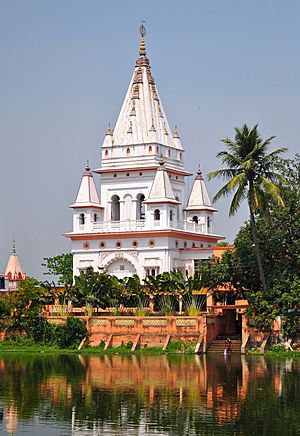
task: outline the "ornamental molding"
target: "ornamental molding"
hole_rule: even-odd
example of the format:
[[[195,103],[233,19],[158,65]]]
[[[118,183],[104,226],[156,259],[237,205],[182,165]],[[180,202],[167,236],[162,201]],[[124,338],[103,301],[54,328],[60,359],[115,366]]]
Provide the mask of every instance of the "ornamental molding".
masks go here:
[[[134,326],[135,322],[133,319],[116,319],[115,321],[115,325],[118,326]]]
[[[110,252],[106,251],[101,251],[99,254],[99,258],[100,262],[104,259],[110,254],[111,254]]]
[[[167,320],[163,319],[146,319],[148,320],[143,320],[143,326],[158,326],[156,327],[165,326],[167,325]]]
[[[123,260],[131,264],[134,269],[135,272],[137,272],[139,268],[138,261],[138,253],[135,252],[137,251],[132,250],[131,251],[121,252],[110,252],[106,251],[102,252],[99,253],[99,266],[105,269],[106,269],[116,261],[119,260]]]
[[[103,319],[90,319],[90,323],[89,321],[90,326],[107,326],[108,322],[107,320]]]
[[[138,256],[139,258],[137,250],[129,250],[131,251],[126,251],[126,255],[127,254],[131,256],[137,260],[138,260]]]
[[[196,320],[194,319],[176,319],[176,326],[179,327],[195,327],[196,325]]]

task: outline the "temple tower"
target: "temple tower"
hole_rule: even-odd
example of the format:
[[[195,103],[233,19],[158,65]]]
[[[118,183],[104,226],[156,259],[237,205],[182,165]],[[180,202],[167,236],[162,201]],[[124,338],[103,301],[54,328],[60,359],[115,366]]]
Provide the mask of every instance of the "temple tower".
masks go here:
[[[146,52],[145,37],[146,30],[142,24],[140,28],[141,38],[139,53],[124,101],[114,129],[109,126],[101,148],[101,166],[92,172],[101,175],[100,196],[98,196],[91,171],[89,167],[83,176],[75,203],[71,205],[73,209],[73,231],[65,235],[72,240],[72,251],[74,255],[74,275],[90,266],[121,277],[137,274],[142,278],[146,275],[159,273],[172,270],[183,270],[192,275],[198,259],[206,259],[212,255],[212,250],[221,237],[213,233],[212,228],[213,215],[216,210],[211,205],[202,175],[198,172],[187,202],[185,198],[185,177],[191,175],[184,167],[184,151],[177,128],[172,132],[161,101]]]

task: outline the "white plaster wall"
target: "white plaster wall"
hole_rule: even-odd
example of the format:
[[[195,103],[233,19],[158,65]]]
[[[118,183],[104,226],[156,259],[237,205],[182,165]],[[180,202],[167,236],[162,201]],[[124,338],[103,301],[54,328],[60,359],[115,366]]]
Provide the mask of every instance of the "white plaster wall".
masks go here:
[[[98,240],[72,241],[72,250],[74,257],[74,275],[77,275],[81,269],[91,266],[97,271],[98,267],[106,269],[108,264],[108,271],[120,277],[137,273],[142,279],[145,275],[145,269],[154,267],[158,268],[159,272],[170,271],[176,267],[180,267],[184,270],[188,269],[188,265],[193,265],[193,259],[207,259],[212,256],[212,247],[208,247],[210,244],[199,239],[192,240],[179,239],[168,237],[144,238],[141,233],[141,237],[124,239],[101,239],[101,235]],[[188,251],[180,250],[180,248],[192,248],[193,244],[199,248],[201,244],[207,250],[194,250]],[[125,265],[126,271],[121,271],[120,265]],[[137,249],[132,245],[135,240],[138,244]],[[134,267],[127,268],[127,261]],[[154,241],[154,246],[150,246],[150,241]],[[117,243],[121,243],[121,248],[117,248]],[[104,242],[105,247],[100,248]],[[87,243],[89,248],[85,250]]]

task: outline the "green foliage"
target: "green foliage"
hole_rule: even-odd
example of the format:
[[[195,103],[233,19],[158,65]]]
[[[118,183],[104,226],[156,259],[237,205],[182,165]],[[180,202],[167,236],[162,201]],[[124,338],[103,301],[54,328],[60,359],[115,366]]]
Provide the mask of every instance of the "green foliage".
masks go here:
[[[184,352],[185,353],[187,352],[194,353],[195,348],[196,344],[191,342],[185,342],[177,340],[173,340],[175,341],[170,341],[167,347],[167,352],[172,353]]]
[[[78,319],[79,318],[68,317],[65,324],[61,324],[55,326],[54,333],[54,342],[61,348],[76,349],[79,345],[83,338],[87,336],[87,330],[85,325],[82,320]]]
[[[55,326],[49,323],[45,317],[41,316],[32,316],[28,317],[24,323],[24,328],[28,338],[33,340],[36,343],[44,344],[46,345],[50,345],[55,343]]]
[[[79,276],[75,276],[75,284],[72,297],[74,302],[87,307],[98,307],[104,309],[108,307],[115,307],[120,303],[122,286],[117,277],[104,273],[95,272],[92,267],[88,267],[85,272],[81,272]]]
[[[228,244],[230,243],[226,241],[222,241],[217,243],[217,247],[228,247],[232,244]]]
[[[72,253],[63,253],[63,254],[55,256],[51,258],[44,258],[45,262],[41,264],[48,270],[43,274],[47,275],[51,275],[58,276],[58,283],[67,287],[71,287],[73,282],[73,257]]]
[[[279,155],[286,151],[286,148],[280,148],[268,154],[267,150],[274,136],[264,140],[261,138],[256,125],[250,130],[245,123],[242,128],[235,128],[235,136],[234,141],[227,137],[221,140],[227,147],[228,151],[221,151],[217,155],[228,168],[217,170],[210,173],[208,177],[211,179],[217,177],[227,181],[227,182],[214,197],[214,201],[235,191],[230,207],[229,214],[231,215],[235,214],[243,200],[247,199],[250,211],[255,214],[265,211],[269,205],[271,201],[282,206],[284,204],[281,195],[280,185],[285,184],[285,179],[281,173],[281,164],[278,159]]]
[[[20,335],[20,330],[14,329],[10,326],[9,334],[6,335],[5,342],[8,343],[12,343],[18,346],[30,347],[36,345],[55,347],[66,349],[77,349],[82,339],[87,336],[87,330],[85,325],[81,319],[69,317],[65,324],[54,325],[49,323],[45,317],[37,315],[38,316],[30,316],[23,319],[22,326],[22,332]]]
[[[247,313],[250,326],[265,330],[269,330],[274,319],[277,315],[281,315],[284,332],[292,338],[296,333],[295,319],[288,316],[288,310],[300,310],[300,281],[299,277],[300,265],[300,158],[298,154],[294,160],[284,160],[280,162],[284,178],[289,183],[282,186],[281,194],[286,208],[269,203],[268,213],[260,216],[256,222],[266,280],[266,289],[262,289],[259,277],[259,271],[255,249],[253,245],[252,230],[250,222],[246,223],[239,231],[234,242],[235,251],[225,253],[220,263],[211,263],[207,265],[209,281],[209,287],[213,287],[219,284],[231,282],[241,296],[245,296],[250,304]]]
[[[229,211],[229,215],[234,215],[239,208],[243,200],[247,200],[250,215],[250,219],[252,231],[252,241],[254,244],[261,283],[265,292],[267,289],[258,235],[256,225],[256,215],[262,216],[267,214],[271,205],[285,206],[282,196],[282,186],[286,185],[286,179],[282,173],[282,164],[278,157],[287,149],[281,148],[267,154],[268,148],[274,137],[263,140],[260,135],[256,124],[250,131],[245,123],[242,128],[235,128],[235,136],[234,141],[227,137],[221,141],[227,146],[228,151],[221,151],[216,156],[221,158],[223,164],[227,164],[227,168],[214,171],[209,174],[209,179],[216,178],[221,178],[227,182],[217,193],[214,198],[215,201],[222,197],[234,192]]]
[[[158,310],[163,316],[171,316],[175,315],[176,311],[176,302],[173,296],[171,295],[161,295],[158,300],[157,302]]]
[[[206,301],[206,295],[193,295],[190,293],[184,296],[183,303],[184,310],[188,316],[199,316],[203,308]]]
[[[53,297],[51,293],[48,289],[42,286],[40,282],[33,278],[27,277],[20,285],[18,291],[9,293],[1,298],[2,312],[2,322],[1,329],[7,333],[13,335],[17,332],[20,333],[26,330],[26,324],[30,318],[38,317],[43,312],[45,304],[48,304]]]
[[[4,296],[3,295],[0,299],[0,319],[2,319],[9,315],[10,313],[10,305],[8,300],[9,299]],[[1,325],[0,323],[0,327],[1,329]]]

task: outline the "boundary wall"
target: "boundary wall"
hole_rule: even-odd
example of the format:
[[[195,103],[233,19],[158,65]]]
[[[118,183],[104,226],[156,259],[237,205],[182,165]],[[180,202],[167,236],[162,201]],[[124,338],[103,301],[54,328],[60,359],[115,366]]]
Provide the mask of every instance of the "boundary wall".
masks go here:
[[[186,316],[100,316],[94,317],[82,316],[78,317],[86,323],[88,335],[84,345],[97,346],[104,342],[104,348],[115,347],[125,344],[132,343],[134,348],[154,347],[153,346],[165,348],[170,340],[178,340],[197,344],[197,351],[202,352],[206,352],[207,348],[214,340],[222,330],[223,326],[223,320],[221,316],[204,314],[196,317]],[[52,316],[47,318],[50,323],[59,324],[65,323],[67,317],[57,316]]]

